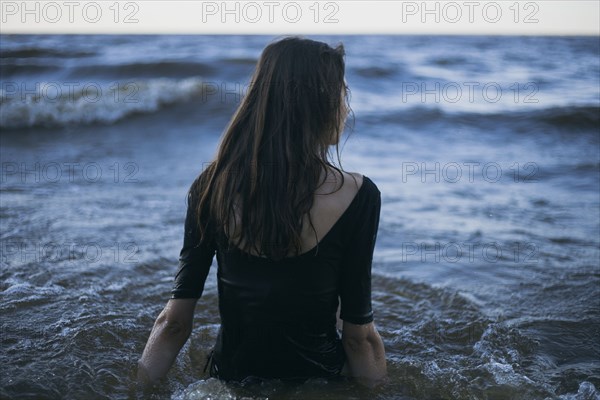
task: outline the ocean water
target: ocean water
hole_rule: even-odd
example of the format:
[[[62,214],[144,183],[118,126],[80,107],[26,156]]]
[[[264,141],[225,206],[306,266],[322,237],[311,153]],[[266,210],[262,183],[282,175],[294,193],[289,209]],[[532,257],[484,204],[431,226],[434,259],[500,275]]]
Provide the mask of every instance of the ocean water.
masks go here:
[[[343,42],[346,48],[347,75],[353,111],[341,149],[343,168],[368,175],[382,191],[382,212],[373,268],[373,300],[376,322],[387,350],[389,383],[370,391],[352,382],[309,381],[295,386],[275,381],[247,387],[210,380],[202,370],[219,326],[214,265],[195,315],[194,330],[167,378],[151,393],[140,392],[134,381],[136,366],[155,318],[168,299],[182,239],[186,192],[193,179],[213,157],[219,137],[241,98],[260,52],[273,36],[56,36],[2,35],[0,39],[0,154],[1,158],[0,237],[0,397],[8,399],[240,398],[265,399],[521,399],[591,400],[600,398],[600,41],[593,37],[313,36],[333,44]]]

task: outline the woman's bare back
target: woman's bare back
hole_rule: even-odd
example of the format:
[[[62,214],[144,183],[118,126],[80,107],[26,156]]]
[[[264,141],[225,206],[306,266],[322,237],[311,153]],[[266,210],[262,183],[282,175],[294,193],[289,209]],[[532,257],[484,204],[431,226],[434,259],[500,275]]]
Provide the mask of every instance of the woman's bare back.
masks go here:
[[[314,248],[336,223],[352,202],[363,182],[363,176],[357,173],[342,172],[343,176],[343,182],[340,172],[330,169],[327,174],[322,185],[317,188],[314,197],[314,202],[310,212],[312,228],[306,216],[304,217],[303,230],[301,237],[302,243],[300,253],[304,253]]]

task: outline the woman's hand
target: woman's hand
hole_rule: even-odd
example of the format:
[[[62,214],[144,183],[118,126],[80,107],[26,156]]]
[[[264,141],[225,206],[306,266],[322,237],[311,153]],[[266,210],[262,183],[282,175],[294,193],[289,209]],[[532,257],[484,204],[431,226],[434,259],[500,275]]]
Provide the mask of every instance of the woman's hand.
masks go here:
[[[343,321],[342,341],[347,357],[347,371],[349,375],[358,379],[369,386],[373,386],[385,380],[387,373],[385,351],[382,340],[373,323],[358,325]]]
[[[198,299],[170,299],[165,307],[156,320],[149,338],[138,365],[137,377],[139,382],[146,386],[154,383],[158,380],[166,375],[177,356],[181,348],[190,336],[192,330],[194,309]]]

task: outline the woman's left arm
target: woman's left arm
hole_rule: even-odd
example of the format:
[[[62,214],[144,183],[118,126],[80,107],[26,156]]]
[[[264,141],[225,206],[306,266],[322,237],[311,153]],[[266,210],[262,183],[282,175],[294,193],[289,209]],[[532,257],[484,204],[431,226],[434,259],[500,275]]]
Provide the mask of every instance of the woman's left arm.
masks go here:
[[[198,299],[170,299],[165,307],[156,320],[153,328],[138,365],[137,377],[140,382],[147,385],[151,384],[162,378],[166,375],[181,349],[189,337],[192,331],[194,310]]]

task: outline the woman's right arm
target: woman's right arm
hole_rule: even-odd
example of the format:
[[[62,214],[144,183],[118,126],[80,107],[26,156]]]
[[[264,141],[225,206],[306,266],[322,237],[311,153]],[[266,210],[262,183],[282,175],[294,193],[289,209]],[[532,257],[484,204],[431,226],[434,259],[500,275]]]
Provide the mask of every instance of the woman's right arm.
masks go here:
[[[180,350],[190,336],[192,330],[193,316],[195,306],[198,299],[171,299],[157,318],[138,365],[138,381],[145,386],[149,386],[166,375],[176,358]]]
[[[348,370],[349,375],[360,379],[371,386],[385,379],[387,371],[384,346],[380,336],[373,322],[367,324],[361,325],[354,324],[344,321],[342,333],[342,342],[346,353],[349,372]]]

